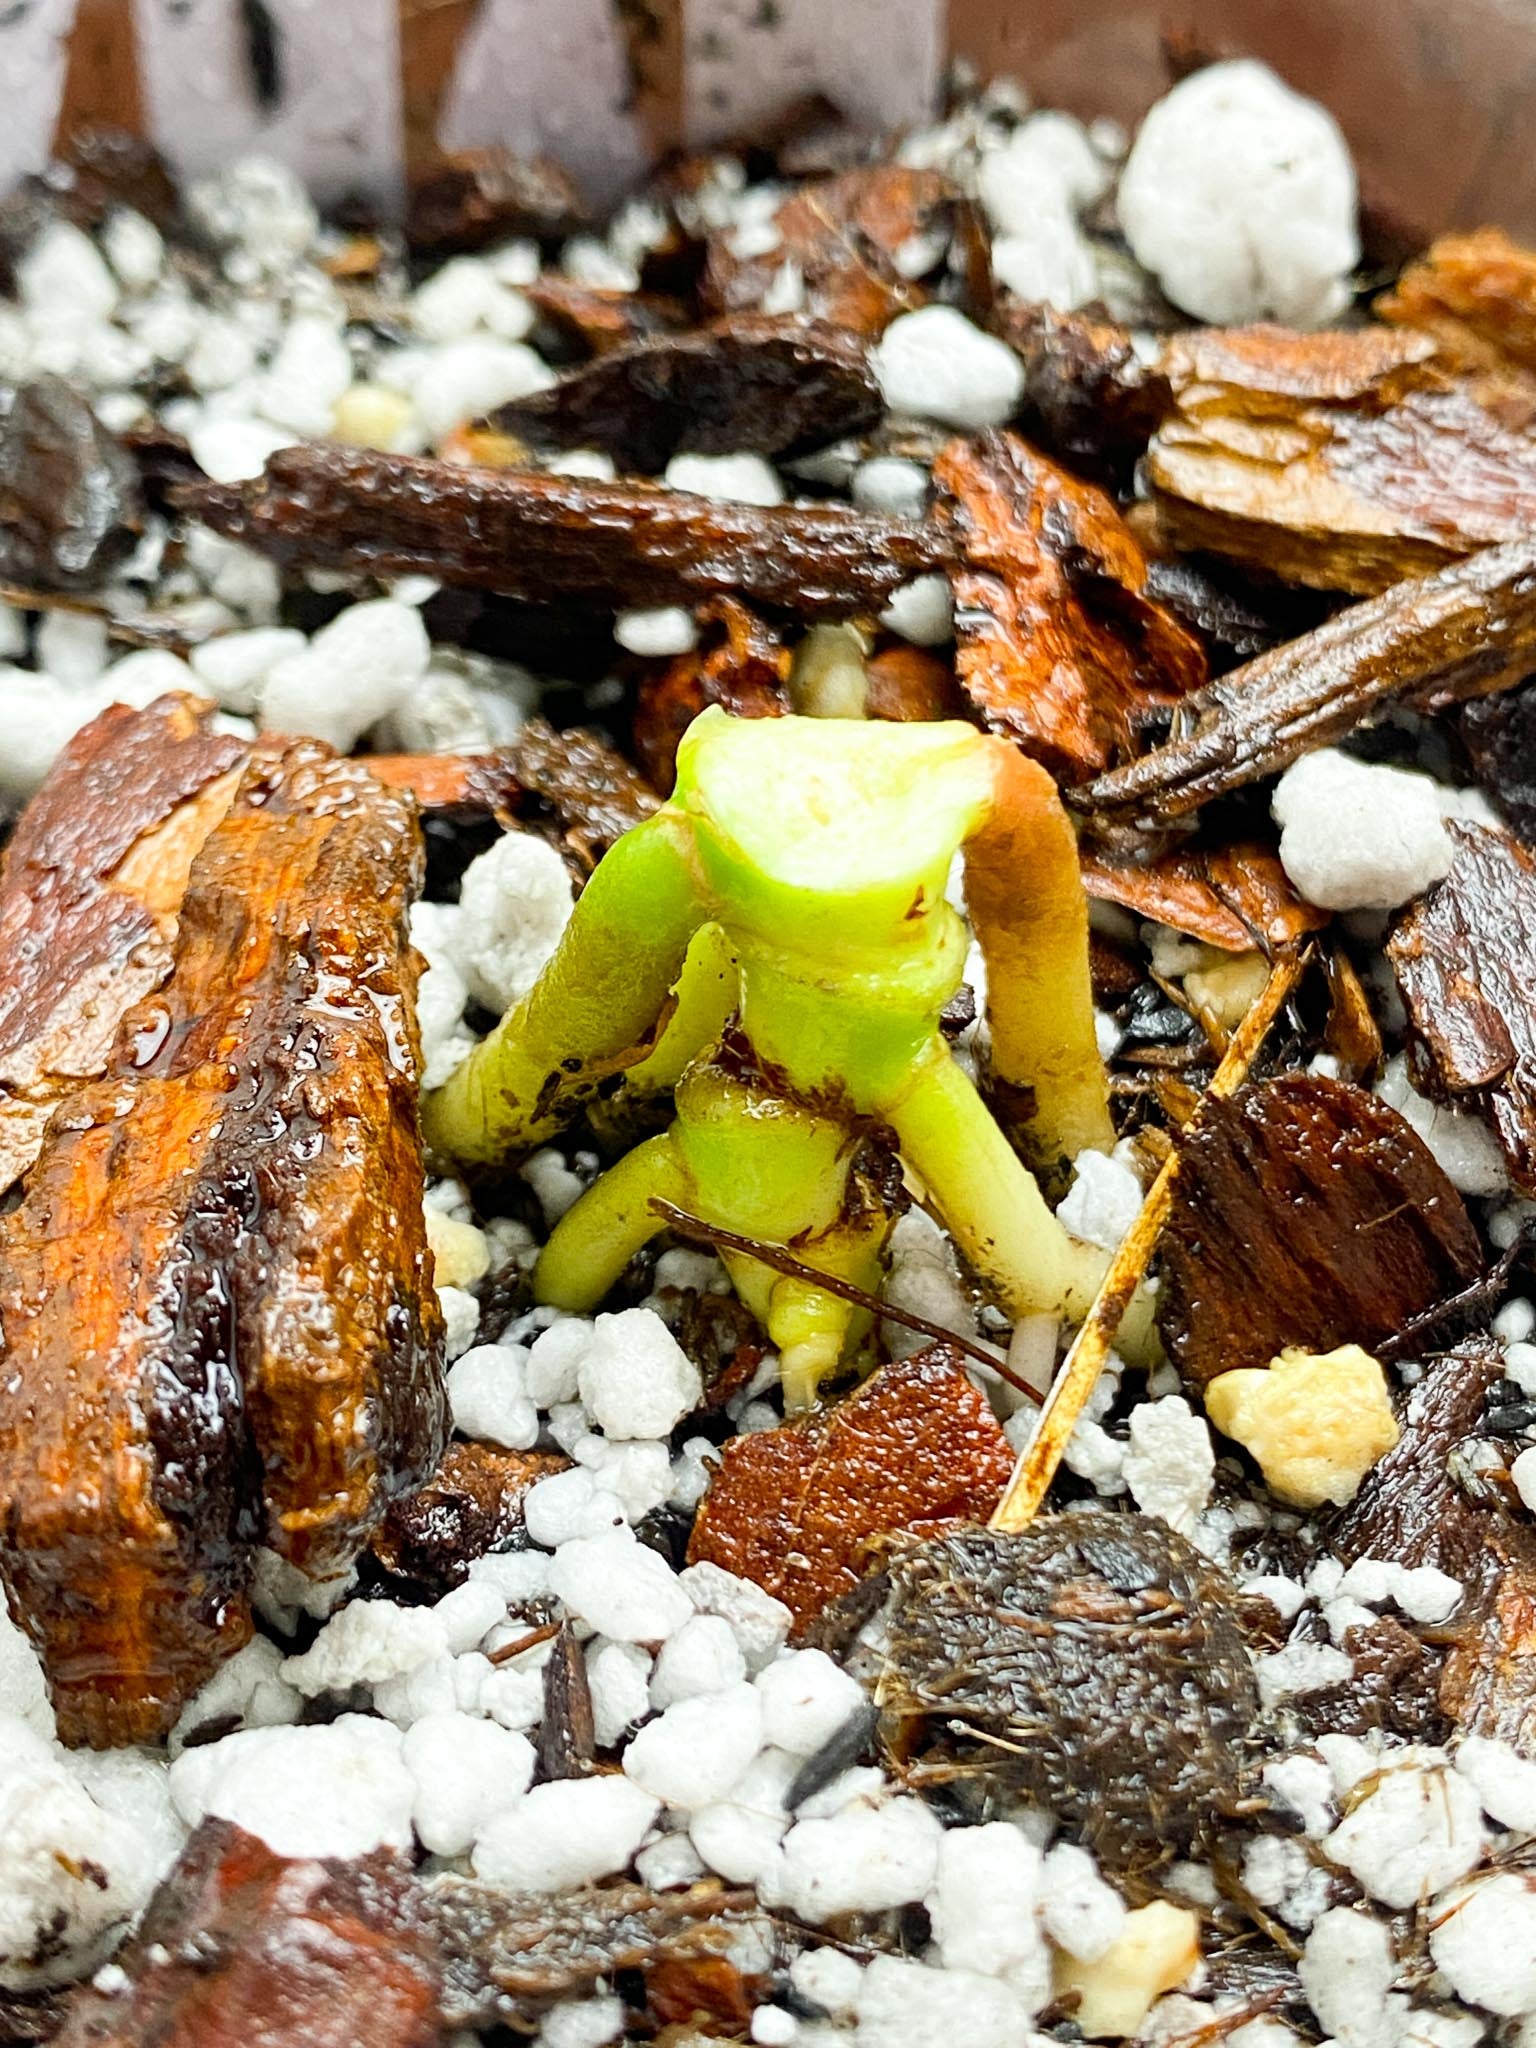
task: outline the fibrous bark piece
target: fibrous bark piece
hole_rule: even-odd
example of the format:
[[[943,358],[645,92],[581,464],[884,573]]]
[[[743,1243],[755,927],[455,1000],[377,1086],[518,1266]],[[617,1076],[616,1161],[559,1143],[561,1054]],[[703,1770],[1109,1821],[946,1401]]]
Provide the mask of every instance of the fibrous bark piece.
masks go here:
[[[1100,846],[1085,840],[1081,847],[1081,873],[1088,896],[1119,905],[1140,917],[1150,918],[1225,951],[1274,950],[1328,924],[1331,914],[1304,902],[1293,889],[1274,850],[1252,841],[1210,846],[1184,845],[1143,856],[1140,849],[1112,841]]]
[[[505,405],[493,417],[493,425],[535,446],[596,446],[606,449],[624,471],[659,473],[677,451],[724,455],[747,447],[766,456],[795,453],[858,431],[879,417],[882,398],[862,345],[841,328],[792,316],[737,315],[686,334],[644,338],[604,355],[541,392]]]
[[[27,385],[0,390],[0,579],[45,590],[87,588],[97,585],[132,552],[142,528],[143,506],[136,466],[115,438],[100,425],[86,400],[58,377],[47,373]]]
[[[1482,1110],[1501,1143],[1514,1185],[1523,1194],[1536,1196],[1536,857],[1508,834],[1459,822],[1451,826],[1456,851],[1449,875],[1406,909],[1390,936],[1388,951],[1409,1016],[1412,1057],[1418,1078],[1438,1097]]]
[[[730,1440],[699,1512],[689,1550],[690,1562],[708,1561],[752,1580],[788,1605],[802,1631],[834,1597],[857,1583],[875,1539],[891,1532],[985,1518],[1000,1498],[1012,1466],[1012,1453],[988,1405],[948,1350],[936,1345],[910,1359],[887,1365],[847,1400],[804,1421]]]
[[[1440,1705],[1462,1736],[1476,1735],[1508,1744],[1521,1758],[1536,1762],[1536,1543],[1529,1528],[1490,1518],[1487,1559],[1481,1577],[1489,1590],[1474,1622],[1462,1630],[1447,1659],[1440,1688]]]
[[[952,242],[968,243],[980,235],[974,208],[940,172],[888,163],[859,168],[802,187],[787,198],[772,218],[778,241],[762,254],[738,255],[735,230],[718,231],[709,241],[703,289],[707,302],[726,312],[760,309],[790,264],[803,284],[803,307],[808,314],[872,339],[898,314],[926,303],[930,293],[910,274],[911,251],[932,249],[924,269],[937,268]]]
[[[528,2031],[555,2000],[587,1994],[623,1970],[649,1972],[664,1961],[727,1954],[755,1904],[753,1893],[700,1886],[658,1894],[638,1884],[620,1884],[547,1896],[514,1896],[469,1879],[446,1877],[424,1890],[424,1912],[444,1956],[444,2017],[451,2026],[491,2027],[500,2022]]]
[[[873,1577],[825,1616],[818,1634],[833,1647],[855,1643],[871,1660],[883,1742],[908,1783],[974,1781],[982,1795],[1024,1797],[1060,1815],[1109,1868],[1136,1872],[1206,1841],[1239,1794],[1258,1711],[1256,1687],[1229,1583],[1194,1547],[1157,1519],[1085,1508],[1043,1517],[1016,1534],[970,1528],[894,1539]],[[872,1626],[868,1651],[858,1637],[866,1619]]]
[[[1145,461],[1163,532],[1179,548],[1210,550],[1298,584],[1368,594],[1529,530],[1536,513],[1536,440],[1528,405],[1486,404],[1477,390],[1446,375],[1429,336],[1385,328],[1301,334],[1270,325],[1243,329],[1198,331],[1171,342],[1162,359],[1175,407],[1152,441]]]
[[[1405,1119],[1364,1090],[1320,1076],[1290,1075],[1245,1086],[1227,1100],[1206,1099],[1198,1120],[1181,1140],[1171,1212],[1163,1234],[1160,1324],[1169,1351],[1187,1380],[1200,1387],[1231,1368],[1265,1368],[1287,1346],[1319,1354],[1351,1342],[1365,1349],[1476,1276],[1482,1265],[1478,1235],[1454,1187]]]
[[[282,1858],[229,1822],[204,1820],[152,1901],[136,1937],[118,1960],[128,1979],[126,1988],[103,1991],[87,1985],[74,1994],[54,2048],[292,2048],[432,2048],[441,2040],[437,1960],[417,1908],[417,1886],[404,1862],[384,1851],[353,1861]]]
[[[15,827],[0,876],[0,1192],[12,1185],[35,1160],[48,1119],[64,1092],[103,1069],[122,1014],[165,979],[190,863],[232,797],[245,749],[238,739],[210,730],[204,705],[173,694],[140,711],[113,705],[72,739]]]
[[[719,502],[645,483],[602,483],[565,476],[483,469],[335,447],[307,446],[277,451],[262,477],[239,485],[189,485],[175,494],[182,509],[283,563],[385,575],[425,572],[446,582],[546,604],[572,598],[617,608],[681,604],[733,593],[796,613],[842,615],[880,610],[904,581],[945,564],[949,550],[935,529],[925,523],[882,518],[832,504],[761,507]]]
[[[1283,770],[1304,753],[1336,742],[1391,702],[1406,702],[1433,709],[1505,689],[1527,676],[1536,660],[1536,545],[1528,537],[1486,550],[1430,576],[1398,584],[1380,596],[1346,609],[1303,636],[1230,672],[1184,701],[1181,735],[1124,768],[1113,770],[1073,793],[1073,800],[1090,810],[1168,820],[1184,816],[1204,803]]]
[[[248,1540],[260,1532],[300,1566],[332,1570],[351,1558],[389,1502],[436,1465],[446,1430],[439,1315],[426,1251],[415,1096],[414,958],[404,928],[421,856],[409,807],[353,764],[304,743],[259,752],[191,868],[170,984],[126,1014],[103,1078],[83,1084],[53,1118],[22,1204],[0,1223],[0,1306],[7,1356],[0,1396],[0,1562],[14,1609],[43,1653],[64,1740],[108,1744],[152,1739],[247,1631]]]
[[[1009,734],[1056,773],[1071,778],[1097,773],[1137,753],[1139,728],[1147,717],[1178,703],[1207,680],[1204,652],[1195,637],[1147,594],[1147,558],[1108,497],[1072,477],[1014,434],[996,430],[979,439],[948,442],[934,467],[941,512],[961,560],[953,575],[960,684],[990,728]]]
[[[1470,233],[1442,236],[1401,275],[1393,289],[1376,300],[1373,309],[1378,317],[1432,334],[1442,357],[1471,372],[1516,370],[1536,374],[1536,252],[1516,244],[1499,228],[1486,227]]]

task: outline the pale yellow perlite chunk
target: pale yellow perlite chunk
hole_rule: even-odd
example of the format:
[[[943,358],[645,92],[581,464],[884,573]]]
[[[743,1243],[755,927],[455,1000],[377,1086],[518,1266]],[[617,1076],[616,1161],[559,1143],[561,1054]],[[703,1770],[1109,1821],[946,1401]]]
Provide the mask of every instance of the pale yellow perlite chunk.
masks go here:
[[[1057,1995],[1077,1991],[1080,2000],[1072,2016],[1086,2038],[1119,2040],[1136,2035],[1158,1997],[1186,1982],[1200,1964],[1199,1919],[1194,1912],[1158,1900],[1127,1915],[1121,1934],[1108,1951],[1091,1963],[1059,1955],[1054,1980]]]
[[[1253,1454],[1275,1496],[1306,1510],[1349,1501],[1366,1473],[1399,1439],[1383,1367],[1358,1345],[1346,1345],[1321,1356],[1287,1348],[1265,1369],[1240,1369],[1221,1374],[1205,1391],[1206,1410],[1217,1428]]]

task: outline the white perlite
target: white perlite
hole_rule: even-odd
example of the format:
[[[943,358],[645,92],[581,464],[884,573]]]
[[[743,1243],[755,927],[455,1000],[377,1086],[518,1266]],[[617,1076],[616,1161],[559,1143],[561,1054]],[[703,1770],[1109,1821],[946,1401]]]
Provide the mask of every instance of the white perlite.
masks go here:
[[[1536,1893],[1527,1874],[1502,1870],[1450,1893],[1435,1904],[1429,1940],[1430,1955],[1460,1996],[1502,2017],[1536,2013]]]
[[[1455,1752],[1455,1768],[1473,1787],[1486,1814],[1501,1825],[1525,1833],[1536,1833],[1536,1763],[1519,1755],[1507,1742],[1475,1735],[1467,1737]]]
[[[1321,1915],[1308,1936],[1298,1971],[1317,2020],[1342,2048],[1394,2048],[1405,1999],[1390,1993],[1396,1970],[1390,1932],[1384,1924],[1360,1912],[1338,1907]]]
[[[1450,872],[1453,849],[1440,809],[1437,785],[1427,777],[1386,766],[1360,762],[1335,749],[1322,749],[1300,759],[1281,776],[1272,796],[1272,814],[1281,827],[1280,858],[1289,878],[1308,900],[1324,908],[1389,910],[1399,907]]]
[[[351,605],[312,637],[306,648],[269,667],[257,693],[260,721],[264,729],[314,736],[326,740],[342,754],[349,751],[369,728],[394,711],[427,667],[431,646],[416,608],[385,599]]]
[[[457,963],[473,996],[499,1015],[531,988],[558,943],[573,908],[572,880],[559,853],[544,840],[530,833],[509,831],[468,865],[461,881],[458,918],[452,942]]]
[[[772,506],[782,502],[784,493],[774,469],[760,454],[744,453],[715,456],[681,454],[673,457],[664,471],[664,481],[673,489],[720,501]]]
[[[1501,1148],[1482,1117],[1473,1110],[1462,1110],[1432,1101],[1413,1088],[1406,1055],[1398,1053],[1390,1060],[1374,1092],[1402,1115],[1423,1140],[1444,1172],[1461,1193],[1484,1197],[1499,1197],[1508,1192],[1508,1170]]]
[[[187,1751],[170,1767],[170,1787],[176,1807],[190,1827],[212,1812],[264,1840],[275,1853],[286,1856],[357,1857],[379,1847],[409,1848],[416,1786],[403,1761],[401,1730],[384,1720],[347,1715],[325,1725],[247,1730]]]
[[[637,1308],[598,1316],[577,1369],[577,1386],[581,1399],[597,1424],[612,1439],[660,1439],[699,1404],[703,1391],[700,1374],[659,1316],[647,1309]]]
[[[806,1758],[816,1753],[866,1704],[864,1689],[822,1650],[786,1651],[757,1677],[756,1688],[761,1705],[764,1742]]]
[[[1397,1908],[1416,1905],[1467,1874],[1480,1860],[1486,1841],[1478,1796],[1469,1782],[1445,1767],[1423,1770],[1409,1766],[1388,1770],[1327,1837],[1325,1847],[1332,1860],[1349,1870],[1369,1895]]]
[[[132,1804],[108,1796],[107,1777],[127,1770],[152,1773],[152,1791],[163,1785],[163,1769],[136,1752],[102,1759],[69,1759],[21,1719],[0,1718],[0,1988],[23,1990],[66,1980],[91,1967],[107,1934],[140,1910],[176,1853],[180,1832],[172,1820],[171,1840],[136,1796]]]
[[[1079,1153],[1074,1161],[1074,1182],[1056,1210],[1058,1219],[1071,1234],[1112,1253],[1135,1221],[1142,1203],[1143,1191],[1137,1175],[1123,1159],[1092,1149]]]
[[[553,1892],[591,1882],[627,1868],[660,1811],[660,1802],[624,1776],[605,1775],[586,1779],[553,1781],[533,1788],[505,1814],[492,1820],[474,1844],[472,1863],[476,1875],[511,1892]]]
[[[940,1960],[947,1970],[972,1970],[987,1976],[1005,1978],[1025,2001],[1031,2013],[1049,1996],[1051,1970],[1048,1952],[1036,1924],[1034,1906],[1041,1869],[1041,1852],[1010,1822],[948,1830],[940,1841],[935,1881],[926,1901]]]
[[[1254,61],[1208,65],[1180,83],[1149,111],[1118,184],[1118,212],[1132,251],[1180,308],[1210,322],[1237,323],[1271,316],[1294,325],[1315,326],[1335,318],[1349,302],[1347,276],[1359,258],[1354,167],[1338,125],[1323,107],[1294,93],[1268,68]]]
[[[1018,406],[1023,388],[1023,369],[1017,357],[1002,341],[984,333],[953,307],[931,305],[897,317],[887,328],[869,356],[887,405],[893,411],[974,432],[1007,420]]]
[[[328,1691],[345,1692],[355,1685],[371,1685],[407,1673],[445,1649],[443,1625],[430,1609],[405,1607],[389,1601],[360,1601],[347,1604],[326,1623],[307,1653],[284,1661],[280,1676],[304,1695],[312,1698]]]
[[[467,1854],[476,1838],[520,1800],[531,1782],[536,1759],[532,1745],[524,1735],[502,1728],[494,1722],[461,1712],[451,1711],[423,1716],[414,1722],[404,1736],[401,1756],[416,1785],[412,1811],[416,1833],[424,1848],[437,1855],[456,1856]]]
[[[463,1353],[447,1372],[447,1389],[454,1427],[461,1434],[513,1449],[530,1449],[537,1443],[540,1427],[538,1413],[525,1388],[523,1371],[526,1355],[519,1347],[478,1345]]]
[[[817,1926],[851,1911],[880,1911],[921,1900],[935,1879],[942,1827],[930,1810],[918,1800],[900,1797],[874,1808],[856,1807],[833,1818],[801,1820],[788,1831],[783,1844],[783,1859],[763,1888],[764,1903],[783,1906]]]
[[[614,1640],[641,1643],[660,1642],[685,1624],[693,1610],[689,1595],[660,1554],[637,1542],[627,1530],[576,1539],[560,1546],[550,1569],[550,1589],[576,1617]]]
[[[623,1754],[623,1769],[629,1778],[676,1810],[691,1811],[723,1799],[755,1759],[763,1740],[763,1712],[760,1698],[754,1686],[742,1682],[722,1692],[678,1701],[638,1731]]]
[[[1029,2013],[1024,2003],[1007,1985],[972,1972],[930,1968],[897,1956],[879,1955],[866,1971],[858,1993],[857,2048],[955,2048],[960,2041],[968,2048],[1016,2048],[1029,2037]]]
[[[1179,1533],[1189,1535],[1208,1501],[1214,1470],[1214,1457],[1209,1430],[1181,1396],[1171,1396],[1136,1406],[1129,1417],[1130,1452],[1124,1460],[1123,1473],[1136,1504],[1144,1513],[1159,1516]]]

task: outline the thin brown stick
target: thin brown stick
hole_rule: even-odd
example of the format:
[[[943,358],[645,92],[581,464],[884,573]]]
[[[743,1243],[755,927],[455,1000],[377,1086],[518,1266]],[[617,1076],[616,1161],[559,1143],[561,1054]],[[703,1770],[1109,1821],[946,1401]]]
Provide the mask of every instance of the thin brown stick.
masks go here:
[[[1040,1509],[1077,1422],[1101,1374],[1126,1311],[1142,1279],[1169,1212],[1179,1153],[1175,1148],[1153,1180],[1134,1224],[1111,1260],[1088,1313],[1058,1371],[1031,1437],[1018,1458],[1006,1491],[988,1526],[997,1532],[1016,1532],[1027,1527]],[[1273,967],[1265,987],[1236,1031],[1203,1099],[1229,1097],[1244,1080],[1278,1012],[1296,985],[1306,956],[1305,951],[1282,955]]]
[[[982,1364],[1038,1405],[1042,1397],[992,1352],[935,1322],[889,1305],[848,1280],[825,1273],[794,1256],[786,1247],[772,1245],[715,1225],[685,1211],[661,1197],[651,1197],[650,1209],[679,1235],[748,1256],[769,1269],[807,1283],[868,1310],[877,1318],[889,1320],[954,1348]]]
[[[553,1621],[530,1630],[524,1635],[512,1640],[489,1653],[487,1661],[495,1667],[514,1659],[529,1650],[553,1639],[560,1633],[562,1623]]]

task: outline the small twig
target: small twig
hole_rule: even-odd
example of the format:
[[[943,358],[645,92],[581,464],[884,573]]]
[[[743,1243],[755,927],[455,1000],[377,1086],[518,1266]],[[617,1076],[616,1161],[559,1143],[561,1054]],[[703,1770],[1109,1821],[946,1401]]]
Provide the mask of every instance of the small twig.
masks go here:
[[[850,1281],[824,1272],[795,1257],[786,1247],[769,1244],[715,1225],[685,1211],[661,1197],[651,1197],[650,1209],[679,1235],[747,1256],[770,1269],[869,1310],[877,1319],[885,1319],[957,1349],[992,1371],[1038,1406],[1041,1397],[995,1353],[933,1321],[885,1303]]]
[[[494,1666],[498,1666],[514,1659],[529,1650],[553,1639],[560,1633],[561,1623],[552,1621],[534,1629],[488,1653],[488,1662]]]
[[[1109,1264],[1088,1313],[1058,1371],[1032,1435],[1017,1460],[1009,1485],[988,1526],[995,1531],[1016,1532],[1028,1527],[1044,1501],[1067,1444],[1104,1367],[1126,1311],[1142,1279],[1170,1209],[1179,1153],[1175,1148],[1149,1187],[1137,1218]],[[1279,957],[1265,987],[1234,1034],[1202,1101],[1229,1096],[1241,1085],[1278,1012],[1295,987],[1308,953],[1304,950]]]

